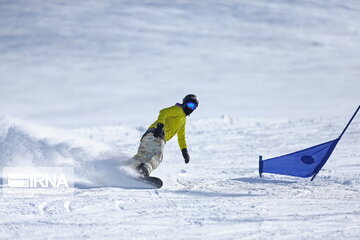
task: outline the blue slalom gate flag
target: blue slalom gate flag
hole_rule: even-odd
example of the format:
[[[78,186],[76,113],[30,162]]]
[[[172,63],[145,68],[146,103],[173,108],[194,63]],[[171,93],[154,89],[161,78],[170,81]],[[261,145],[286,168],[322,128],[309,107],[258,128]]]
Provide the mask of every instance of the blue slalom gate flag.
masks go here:
[[[265,160],[260,162],[260,172],[263,173],[263,172],[301,177],[307,178],[312,176],[318,172],[325,164],[335,147],[339,140],[340,139],[336,139],[331,141],[327,142],[296,152],[282,156]]]
[[[287,175],[306,178],[308,177],[312,177],[311,181],[315,178],[318,173],[325,164],[331,155],[337,144],[341,138],[356,115],[360,108],[359,106],[352,117],[339,137],[334,140],[330,141],[308,148],[292,153],[277,157],[265,160],[262,159],[262,156],[259,157],[259,172],[261,177],[263,172],[269,173]]]

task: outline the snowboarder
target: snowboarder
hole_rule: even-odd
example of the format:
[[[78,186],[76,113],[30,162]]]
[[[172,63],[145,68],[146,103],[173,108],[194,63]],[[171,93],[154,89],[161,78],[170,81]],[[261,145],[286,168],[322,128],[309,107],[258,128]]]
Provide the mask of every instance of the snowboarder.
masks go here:
[[[163,158],[164,145],[168,141],[176,134],[177,134],[179,146],[186,164],[190,162],[190,157],[188,153],[185,135],[186,120],[186,116],[188,116],[198,107],[199,101],[197,97],[193,94],[188,94],[183,100],[182,104],[178,103],[175,105],[161,110],[157,119],[148,129],[144,134],[141,139],[137,154],[132,159],[131,166],[144,176],[149,176],[152,171],[158,167]]]

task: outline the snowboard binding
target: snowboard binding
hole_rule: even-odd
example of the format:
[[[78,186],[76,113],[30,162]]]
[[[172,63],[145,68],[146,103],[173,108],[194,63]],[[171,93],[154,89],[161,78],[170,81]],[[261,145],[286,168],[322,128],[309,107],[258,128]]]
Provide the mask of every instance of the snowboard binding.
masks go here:
[[[136,167],[136,169],[142,176],[149,177],[150,173],[146,167],[144,163],[141,163],[140,165]]]

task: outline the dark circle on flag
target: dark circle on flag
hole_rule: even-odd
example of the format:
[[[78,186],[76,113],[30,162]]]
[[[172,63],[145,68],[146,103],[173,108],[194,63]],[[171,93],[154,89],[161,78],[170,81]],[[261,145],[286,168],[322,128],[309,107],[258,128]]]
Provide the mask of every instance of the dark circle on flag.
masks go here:
[[[313,157],[308,155],[305,155],[301,157],[301,161],[306,164],[313,164],[315,161]]]

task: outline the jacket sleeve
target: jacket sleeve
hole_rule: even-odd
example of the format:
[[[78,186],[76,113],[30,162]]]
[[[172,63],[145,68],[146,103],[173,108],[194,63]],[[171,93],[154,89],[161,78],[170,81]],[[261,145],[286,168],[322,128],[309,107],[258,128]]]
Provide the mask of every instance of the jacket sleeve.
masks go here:
[[[178,138],[178,143],[181,150],[185,148],[187,148],[185,133],[186,121],[185,121],[181,128],[179,130],[177,134]]]

